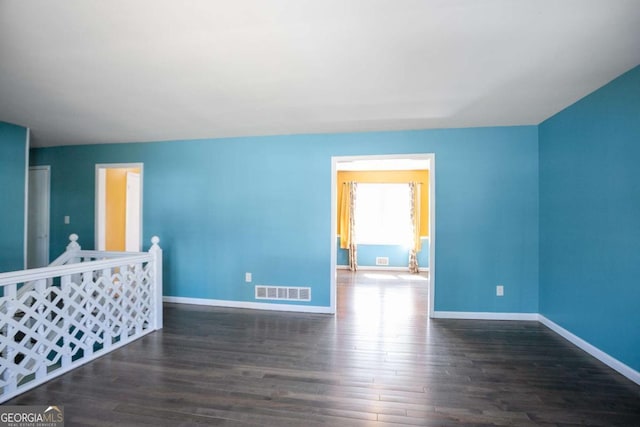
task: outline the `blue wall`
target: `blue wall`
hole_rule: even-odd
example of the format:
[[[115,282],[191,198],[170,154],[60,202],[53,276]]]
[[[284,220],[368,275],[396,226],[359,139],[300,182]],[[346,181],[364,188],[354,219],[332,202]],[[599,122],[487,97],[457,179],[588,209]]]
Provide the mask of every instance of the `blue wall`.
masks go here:
[[[6,123],[0,121],[0,253],[0,272],[19,270],[24,269],[24,223],[26,148],[26,128]]]
[[[376,257],[389,257],[389,267],[401,267],[408,268],[409,249],[403,245],[388,245],[366,244],[360,244],[357,249],[358,257],[358,266],[363,267],[376,266]],[[418,264],[421,269],[425,269],[429,267],[429,241],[426,237],[422,239],[422,249],[417,255]],[[340,248],[340,237],[338,237],[336,242],[337,254],[337,266],[349,266],[349,251],[345,249]]]
[[[436,153],[436,216],[437,274],[435,310],[515,312],[538,312],[538,134],[536,126],[264,137],[44,148],[33,150],[33,164],[51,164],[52,182],[51,229],[52,255],[63,251],[69,232],[79,233],[83,247],[93,247],[94,236],[95,163],[144,162],[144,238],[146,243],[154,233],[160,235],[165,253],[165,295],[253,302],[254,284],[312,286],[312,306],[330,306],[330,289],[331,217],[331,156],[409,153]],[[505,297],[495,297],[495,286],[505,284]],[[244,283],[246,271],[253,272],[253,284]],[[71,225],[63,225],[63,215],[72,215]]]
[[[640,66],[630,71],[551,118],[540,125],[540,310],[543,315],[636,370],[640,370],[640,97]]]

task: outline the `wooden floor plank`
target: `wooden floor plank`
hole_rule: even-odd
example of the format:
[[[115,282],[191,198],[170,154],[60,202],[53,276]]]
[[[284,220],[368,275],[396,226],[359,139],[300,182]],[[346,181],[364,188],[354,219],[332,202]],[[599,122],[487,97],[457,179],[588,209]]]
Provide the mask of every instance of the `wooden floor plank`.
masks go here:
[[[18,397],[6,404],[64,404],[68,426],[134,425],[321,426],[417,425],[422,426],[640,426],[640,388],[538,323],[428,319],[428,281],[398,273],[339,272],[337,316],[228,309],[170,304],[165,305],[165,328]]]

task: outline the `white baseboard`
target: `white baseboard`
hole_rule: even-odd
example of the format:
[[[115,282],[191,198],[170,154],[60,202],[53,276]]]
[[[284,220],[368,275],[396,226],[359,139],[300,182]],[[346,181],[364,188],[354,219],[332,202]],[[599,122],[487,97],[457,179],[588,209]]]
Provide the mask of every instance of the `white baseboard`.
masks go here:
[[[637,384],[640,385],[640,373],[622,362],[606,353],[579,337],[542,315],[539,315],[539,321],[550,329],[589,354],[610,367]]]
[[[434,311],[432,316],[433,318],[448,319],[457,319],[480,320],[498,320],[521,321],[538,321],[540,316],[536,313],[510,313],[488,312],[464,312],[442,311]]]
[[[536,313],[504,313],[482,312],[464,312],[434,311],[432,318],[449,319],[490,320],[538,321],[543,324],[553,331],[600,361],[634,382],[640,385],[640,373],[622,362],[606,353],[540,314]]]
[[[195,298],[168,296],[164,296],[162,301],[169,303],[173,303],[199,305],[221,307],[251,309],[261,310],[282,311],[309,313],[330,314],[334,314],[330,307],[301,305],[279,304],[243,301],[217,300],[213,299]]]

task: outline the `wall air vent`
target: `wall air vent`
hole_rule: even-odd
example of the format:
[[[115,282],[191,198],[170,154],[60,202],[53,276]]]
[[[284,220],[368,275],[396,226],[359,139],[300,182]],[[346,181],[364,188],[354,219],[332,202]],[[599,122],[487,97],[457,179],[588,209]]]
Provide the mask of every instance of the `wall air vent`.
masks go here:
[[[375,262],[377,266],[388,266],[389,264],[389,258],[387,257],[376,257]]]
[[[255,287],[255,299],[280,300],[303,301],[311,301],[311,289],[308,287],[291,287],[269,286],[259,285]]]

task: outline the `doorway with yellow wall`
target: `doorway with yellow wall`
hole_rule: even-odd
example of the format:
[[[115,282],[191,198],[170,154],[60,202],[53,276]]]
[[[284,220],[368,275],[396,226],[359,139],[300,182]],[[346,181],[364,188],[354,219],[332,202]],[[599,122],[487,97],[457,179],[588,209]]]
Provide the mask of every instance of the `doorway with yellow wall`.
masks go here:
[[[132,163],[128,164],[96,164],[96,246],[97,250],[139,252],[142,248],[142,181],[143,163]]]
[[[426,253],[426,271],[421,267],[425,264],[420,261],[421,271],[425,273],[422,280],[427,284],[427,307],[421,308],[431,316],[434,310],[435,273],[435,156],[432,152],[411,154],[348,156],[332,157],[331,198],[332,202],[331,233],[331,311],[336,314],[338,307],[338,269],[342,270],[349,267],[342,264],[344,251],[341,247],[339,230],[340,204],[343,182],[355,182],[363,186],[381,185],[397,186],[401,183],[407,184],[411,182],[418,184],[420,199],[420,216],[419,237],[422,241],[422,253]],[[362,270],[409,271],[408,265],[396,266],[391,264],[391,256],[380,257],[382,262],[378,263],[378,257],[373,257],[370,249],[364,258],[369,262],[363,266],[357,266]],[[379,252],[383,245],[367,241],[361,243]],[[406,276],[413,280],[413,275],[399,273],[395,276]],[[342,265],[338,266],[338,255],[340,251]],[[355,280],[353,276],[360,273],[352,272],[348,277]],[[375,272],[362,274],[376,276]],[[362,302],[358,307],[368,305]]]

